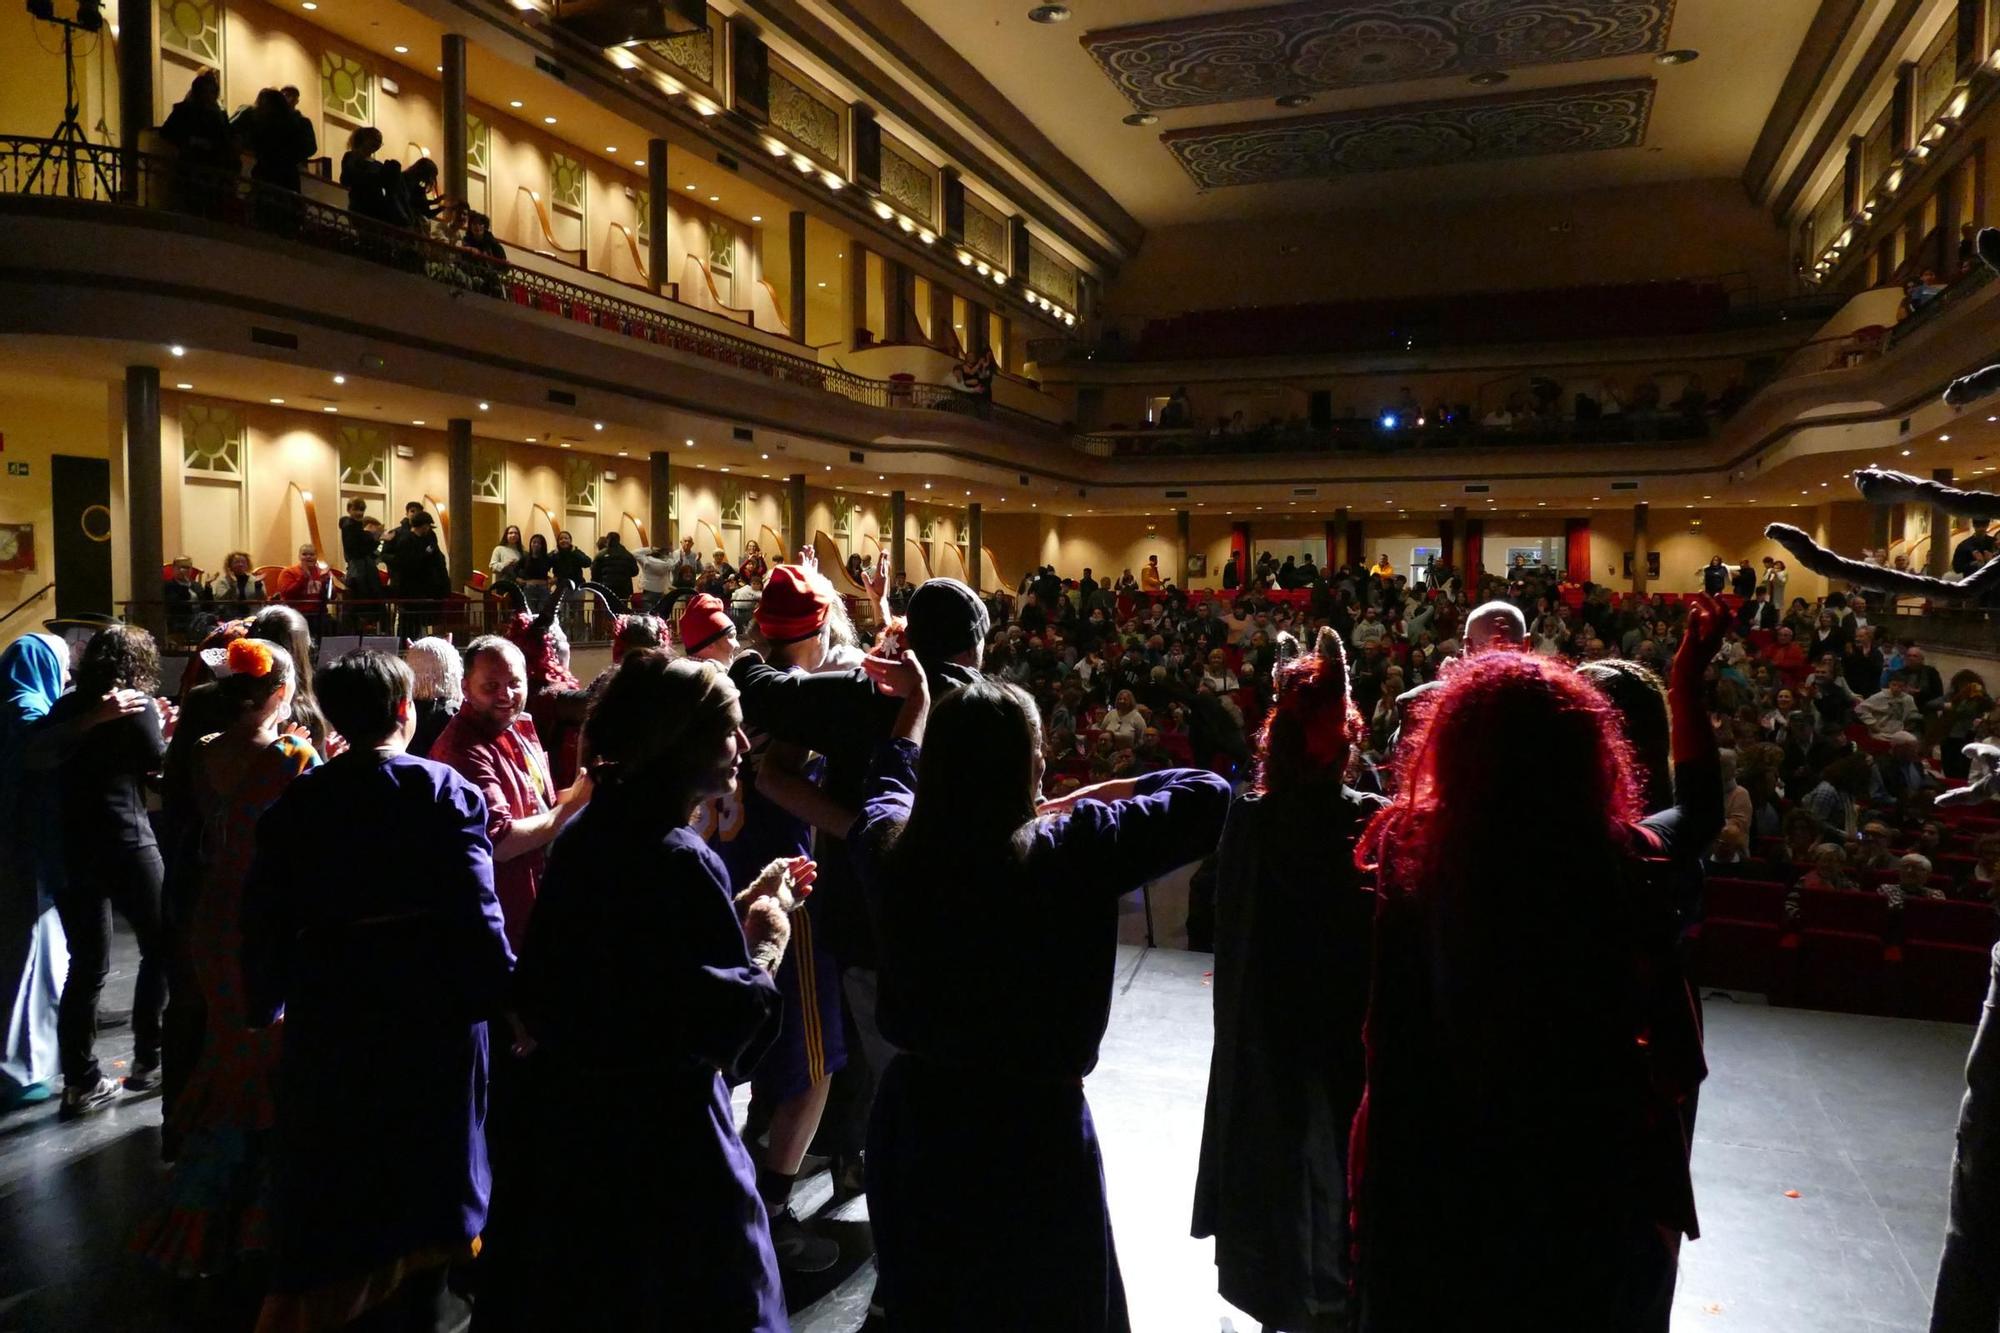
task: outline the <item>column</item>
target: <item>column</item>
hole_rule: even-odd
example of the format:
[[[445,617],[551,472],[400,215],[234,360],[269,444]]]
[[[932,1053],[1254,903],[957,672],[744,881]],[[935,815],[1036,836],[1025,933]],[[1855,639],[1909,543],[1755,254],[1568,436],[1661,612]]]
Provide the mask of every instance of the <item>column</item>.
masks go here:
[[[1892,505],[1868,505],[1870,535],[1869,540],[1869,549],[1886,552],[1891,540],[1890,535]],[[1887,557],[1885,553],[1884,560],[1886,564]]]
[[[900,585],[906,574],[905,550],[906,512],[906,498],[904,490],[898,489],[891,492],[891,529],[890,533],[891,555],[891,586]]]
[[[1457,566],[1465,564],[1469,559],[1471,553],[1468,544],[1469,531],[1466,509],[1462,506],[1454,508],[1450,524],[1450,547],[1446,564]],[[1476,591],[1475,585],[1476,571],[1467,574],[1466,588],[1469,594]]]
[[[982,505],[976,501],[967,505],[966,550],[966,570],[969,582],[976,593],[982,590],[983,560]]]
[[[472,422],[466,418],[448,419],[446,433],[448,473],[446,502],[452,521],[446,526],[447,560],[454,587],[462,587],[476,567],[472,531]]]
[[[154,33],[155,0],[117,0],[115,18],[118,25],[117,57],[119,86],[119,147],[128,153],[139,149],[143,132],[154,124],[156,63]],[[127,193],[137,194],[137,184],[135,176],[124,183]],[[160,583],[157,570],[149,581],[149,586]]]
[[[1950,559],[1952,548],[1949,511],[1934,503],[1930,508],[1930,541],[1925,571],[1933,577],[1944,577],[1950,573]],[[1949,466],[1932,469],[1931,478],[1948,486],[1953,480],[1953,471]]]
[[[468,194],[467,93],[467,39],[459,33],[445,33],[442,38],[443,120],[443,161],[442,181],[444,194],[450,199],[464,201]],[[462,524],[469,527],[469,514],[461,514]]]
[[[846,340],[854,351],[866,345],[860,340],[864,330],[873,335],[875,341],[884,340],[884,331],[869,328],[869,299],[865,248],[850,239],[848,243],[848,270],[846,286],[846,304],[851,311],[849,331]]]
[[[908,341],[908,289],[911,276],[903,264],[884,255],[883,259],[884,291],[884,328],[880,333],[880,341],[899,344]]]
[[[794,339],[802,344],[808,345],[807,290],[808,279],[806,214],[801,210],[789,213],[788,226],[790,280],[789,319]]]
[[[676,546],[675,534],[671,531],[671,514],[673,506],[673,481],[670,452],[663,450],[654,450],[649,453],[649,474],[648,537],[654,546],[669,550]]]
[[[1347,562],[1349,512],[1346,507],[1336,508],[1334,516],[1328,523],[1328,547],[1326,555],[1326,562],[1329,568],[1329,575]],[[1247,578],[1249,571],[1248,565],[1241,573]]]
[[[671,204],[668,185],[668,142],[662,138],[651,138],[648,143],[647,167],[648,173],[649,232],[648,245],[649,287],[657,294],[664,294],[669,284],[669,245],[671,230]],[[669,537],[663,533],[655,538],[664,544],[671,544]]]
[[[796,558],[797,553],[805,549],[807,544],[806,513],[807,509],[805,479],[804,474],[791,474],[787,481],[787,542],[789,547],[788,558]]]
[[[952,328],[952,291],[942,283],[932,280],[930,287],[930,326],[933,331],[932,344],[947,350],[952,347],[955,334]]]
[[[1185,591],[1188,586],[1188,572],[1190,544],[1190,511],[1184,508],[1176,510],[1177,554],[1176,558],[1175,579],[1176,585]]]
[[[1648,554],[1649,550],[1648,523],[1649,506],[1644,502],[1635,504],[1633,511],[1633,547],[1632,592],[1646,593],[1648,585]]]
[[[129,366],[125,378],[125,478],[129,533],[129,576],[131,603],[127,619],[158,634],[164,629],[162,569],[164,562],[159,370],[150,366]]]

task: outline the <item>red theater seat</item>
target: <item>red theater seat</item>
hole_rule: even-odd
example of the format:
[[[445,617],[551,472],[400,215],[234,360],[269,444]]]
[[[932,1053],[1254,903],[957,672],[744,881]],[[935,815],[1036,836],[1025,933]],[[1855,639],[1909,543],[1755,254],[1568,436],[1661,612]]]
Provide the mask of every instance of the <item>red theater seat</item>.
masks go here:
[[[1748,879],[1718,877],[1709,879],[1706,888],[1706,916],[1694,932],[1690,975],[1697,985],[1769,993],[1775,981],[1785,888],[1782,884]]]

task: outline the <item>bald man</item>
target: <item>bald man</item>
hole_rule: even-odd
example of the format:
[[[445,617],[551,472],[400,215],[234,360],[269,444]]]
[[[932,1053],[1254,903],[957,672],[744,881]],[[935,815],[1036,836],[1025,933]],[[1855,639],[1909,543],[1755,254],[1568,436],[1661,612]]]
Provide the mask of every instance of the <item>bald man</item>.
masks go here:
[[[1526,641],[1527,627],[1523,613],[1512,603],[1502,600],[1494,600],[1483,604],[1468,614],[1463,631],[1464,651],[1467,656],[1494,649],[1521,649]]]

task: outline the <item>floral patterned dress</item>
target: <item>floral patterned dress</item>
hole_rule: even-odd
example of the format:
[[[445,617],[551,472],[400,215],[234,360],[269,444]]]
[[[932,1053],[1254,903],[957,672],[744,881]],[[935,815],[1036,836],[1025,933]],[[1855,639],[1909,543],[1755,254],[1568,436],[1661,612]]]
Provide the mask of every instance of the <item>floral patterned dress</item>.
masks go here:
[[[195,783],[202,821],[201,886],[188,931],[193,971],[206,1005],[206,1030],[201,1055],[177,1101],[173,1117],[185,1136],[169,1179],[167,1204],[136,1235],[132,1248],[168,1271],[193,1277],[225,1271],[242,1256],[268,1247],[268,1137],[274,1119],[272,1085],[283,1024],[254,1029],[248,1025],[240,963],[242,889],[254,852],[257,821],[296,776],[321,762],[308,741],[285,734],[231,771],[217,762],[216,735],[203,739]]]

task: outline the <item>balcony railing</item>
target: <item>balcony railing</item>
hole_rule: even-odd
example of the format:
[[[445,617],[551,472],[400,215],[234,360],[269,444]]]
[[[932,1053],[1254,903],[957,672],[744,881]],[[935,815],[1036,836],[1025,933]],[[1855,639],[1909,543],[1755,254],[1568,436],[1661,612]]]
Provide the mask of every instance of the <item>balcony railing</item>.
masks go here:
[[[168,211],[228,226],[245,227],[428,278],[441,286],[511,302],[526,308],[874,407],[935,409],[995,420],[1048,437],[1062,434],[1059,426],[943,385],[869,379],[631,301],[511,264],[413,230],[393,226],[252,179],[114,146],[0,135],[0,194],[74,199],[115,207]]]
[[[1669,409],[1650,414],[1628,412],[1592,421],[1560,420],[1505,427],[1470,424],[1417,428],[1386,428],[1376,420],[1345,420],[1317,426],[1303,422],[1277,423],[1235,432],[1225,429],[1153,429],[1093,432],[1078,441],[1086,453],[1119,458],[1317,453],[1404,453],[1417,450],[1613,445],[1682,442],[1706,437],[1711,427],[1706,417],[1690,417]]]

